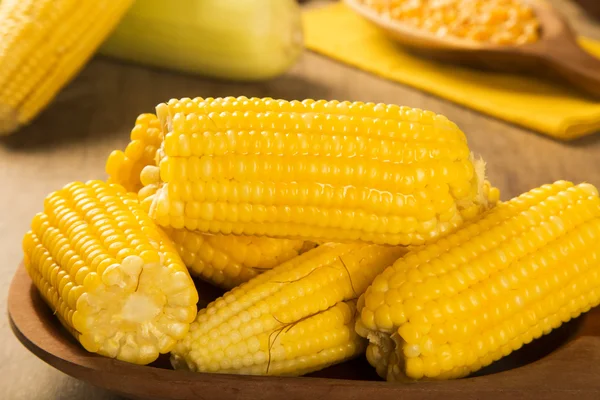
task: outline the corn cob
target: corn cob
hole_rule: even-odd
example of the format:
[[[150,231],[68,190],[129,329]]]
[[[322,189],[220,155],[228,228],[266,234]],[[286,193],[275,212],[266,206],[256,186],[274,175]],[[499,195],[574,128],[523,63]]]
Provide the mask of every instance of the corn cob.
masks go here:
[[[0,62],[0,134],[9,134],[30,121],[45,107],[65,84],[72,79],[114,27],[134,0],[41,0],[5,0],[0,3]]]
[[[34,283],[61,322],[88,351],[138,364],[146,364],[155,360],[159,353],[167,353],[187,332],[196,314],[197,293],[192,280],[171,242],[141,208],[135,195],[126,193],[122,187],[98,181],[92,181],[85,183],[75,182],[47,196],[43,212],[36,215],[23,241],[26,268]]]
[[[266,269],[269,269],[313,247],[315,243],[293,240],[238,236],[207,235],[182,229],[165,229],[166,233],[175,243],[180,255],[192,274],[225,289],[230,289],[250,279]],[[156,153],[162,143],[163,137],[157,117],[152,114],[140,114],[130,135],[131,141],[124,151],[116,150],[111,153],[106,162],[106,171],[109,176],[108,181],[123,185],[127,191],[139,192],[139,197],[142,201],[156,191],[156,185],[143,186],[140,180],[140,172],[146,165],[155,165]]]
[[[256,277],[229,292],[200,311],[187,336],[177,344],[171,354],[172,363],[175,368],[206,372],[264,375],[302,375],[351,358],[363,352],[367,343],[354,332],[354,320],[356,300],[378,273],[405,252],[402,248],[360,244],[332,244],[328,243],[312,250]]]
[[[142,172],[142,184],[158,186],[158,193],[149,197],[151,215],[160,225],[212,233],[258,235],[331,241],[364,241],[382,244],[419,245],[450,231],[477,215],[490,205],[484,194],[484,163],[473,161],[464,134],[446,118],[430,112],[391,105],[306,100],[302,101],[239,98],[172,100],[156,107],[165,139],[158,153],[159,167],[146,167]]]
[[[295,0],[240,0],[234,1],[212,0],[173,0],[166,2],[162,0],[140,0],[134,4],[110,37],[105,41],[99,50],[101,54],[117,57],[128,61],[229,80],[254,81],[271,79],[282,74],[292,66],[304,50],[300,7]]]
[[[502,45],[516,45],[535,42],[539,39],[540,24],[531,6],[520,0],[452,0],[448,1],[424,0],[419,1],[403,0],[359,0],[359,2],[376,12],[411,27],[427,31],[439,37],[450,37],[479,42],[487,42]]]
[[[357,332],[370,340],[366,356],[381,376],[390,380],[419,379],[447,379],[465,376],[497,360],[595,306],[600,302],[600,201],[597,190],[589,184],[574,185],[563,181],[538,188],[500,205],[458,231],[402,258],[377,277],[357,304],[361,315],[356,327]]]

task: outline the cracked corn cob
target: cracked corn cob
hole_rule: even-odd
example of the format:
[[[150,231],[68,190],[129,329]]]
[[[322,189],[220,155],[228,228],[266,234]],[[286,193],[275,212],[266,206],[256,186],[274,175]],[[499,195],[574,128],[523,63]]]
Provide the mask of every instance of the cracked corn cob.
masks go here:
[[[115,26],[134,0],[2,0],[0,4],[0,83],[0,135],[11,133],[34,118],[52,99],[61,88],[71,80]]]
[[[364,241],[382,244],[418,245],[454,229],[490,206],[484,194],[484,163],[473,161],[464,135],[457,126],[444,117],[431,112],[392,105],[308,100],[300,101],[241,98],[172,100],[156,107],[165,139],[158,153],[159,167],[146,167],[142,172],[142,182],[158,186],[158,192],[150,197],[150,214],[160,225],[213,233],[259,235],[329,241]]]
[[[378,273],[393,262],[405,252],[404,248],[361,244],[335,244],[327,243],[258,276],[227,293],[200,311],[189,332],[173,349],[171,359],[175,368],[206,372],[264,375],[301,375],[318,370],[361,354],[365,349],[366,341],[355,334],[354,321],[356,300]]]
[[[159,354],[169,352],[177,341],[185,335],[196,314],[197,293],[192,280],[171,242],[143,211],[134,195],[125,193],[122,187],[98,181],[92,181],[85,183],[75,182],[47,196],[43,212],[36,215],[23,241],[26,268],[34,283],[64,326],[76,337],[86,350],[133,363],[146,364],[155,360]]]
[[[313,243],[297,240],[277,239],[262,237],[243,236],[207,235],[182,229],[165,228],[165,232],[173,240],[180,255],[192,274],[225,289],[230,289],[266,270],[292,258],[313,247]],[[162,143],[163,137],[157,117],[153,114],[140,114],[130,136],[131,140],[124,151],[116,150],[111,153],[106,162],[106,171],[109,176],[108,181],[122,185],[127,191],[138,192],[141,202],[156,191],[156,185],[143,186],[139,175],[144,167],[155,164],[156,153]]]
[[[370,340],[366,356],[381,376],[390,380],[419,379],[447,379],[465,376],[497,360],[595,306],[600,302],[600,201],[597,190],[589,184],[574,185],[563,181],[538,188],[500,205],[458,231],[402,258],[376,278],[357,304],[361,315],[356,327],[357,332]]]

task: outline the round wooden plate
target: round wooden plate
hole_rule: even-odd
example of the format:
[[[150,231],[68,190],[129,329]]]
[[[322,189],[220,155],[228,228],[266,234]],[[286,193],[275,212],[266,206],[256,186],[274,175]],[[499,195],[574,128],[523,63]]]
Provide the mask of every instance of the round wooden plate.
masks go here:
[[[14,333],[24,346],[42,360],[66,374],[127,397],[138,399],[162,399],[193,400],[215,398],[221,399],[268,400],[283,399],[290,400],[320,397],[333,400],[379,399],[414,400],[438,398],[464,400],[509,398],[513,399],[600,399],[600,309],[595,309],[483,370],[475,376],[460,380],[441,382],[421,382],[410,384],[393,384],[378,380],[372,369],[363,358],[331,367],[307,377],[298,378],[246,376],[196,373],[171,370],[166,357],[149,366],[138,366],[88,353],[63,329],[44,302],[21,264],[14,277],[9,291],[8,308],[10,323]],[[209,300],[219,293],[202,286],[200,292],[209,294],[204,300]]]

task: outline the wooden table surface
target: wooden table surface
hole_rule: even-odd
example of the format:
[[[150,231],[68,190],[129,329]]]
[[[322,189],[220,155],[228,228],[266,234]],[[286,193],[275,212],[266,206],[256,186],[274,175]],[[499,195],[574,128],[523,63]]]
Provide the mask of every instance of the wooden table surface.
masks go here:
[[[561,179],[579,182],[584,181],[600,186],[600,133],[573,143],[565,144],[485,116],[418,91],[353,69],[307,51],[295,67],[286,75],[270,82],[254,84],[226,83],[123,64],[100,58],[94,59],[75,80],[34,123],[14,136],[0,140],[0,270],[0,308],[6,310],[6,295],[11,278],[21,258],[21,238],[28,228],[32,216],[41,209],[45,195],[71,181],[104,178],[104,160],[112,149],[124,147],[128,141],[129,132],[138,113],[152,111],[155,105],[170,98],[189,96],[266,96],[293,99],[316,98],[394,103],[427,109],[443,114],[455,122],[466,132],[472,149],[488,162],[489,178],[502,190],[504,200],[539,185]],[[25,350],[11,334],[6,316],[0,322],[0,399],[11,400],[71,399],[104,400],[118,397],[75,380],[51,368]],[[600,39],[600,25],[588,18],[569,0],[551,0],[569,16],[580,33]]]

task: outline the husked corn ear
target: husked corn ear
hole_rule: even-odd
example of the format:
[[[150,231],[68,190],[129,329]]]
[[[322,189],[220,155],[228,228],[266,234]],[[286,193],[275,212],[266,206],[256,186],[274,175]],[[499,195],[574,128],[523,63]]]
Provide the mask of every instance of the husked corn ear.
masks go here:
[[[303,102],[239,97],[241,98],[174,100],[156,107],[165,138],[159,153],[159,167],[147,167],[141,172],[142,183],[159,188],[151,198],[150,214],[161,226],[215,233],[253,235],[343,242],[363,241],[381,244],[419,245],[454,229],[487,208],[490,204],[484,194],[484,165],[482,161],[474,161],[463,133],[446,118],[427,111],[383,104],[307,100]]]
[[[155,165],[155,161],[156,153],[162,143],[163,137],[159,121],[154,114],[140,114],[136,120],[135,127],[132,129],[130,137],[131,140],[124,151],[114,150],[109,156],[106,162],[106,171],[109,177],[108,182],[120,184],[129,192],[138,192],[143,186],[140,180],[140,174],[143,168],[149,165]]]
[[[0,2],[0,35],[1,39],[0,44],[0,135],[11,133],[34,118],[53,98],[60,89],[73,78],[115,26],[134,0],[5,0]]]
[[[357,332],[370,340],[366,356],[381,376],[390,380],[419,379],[446,379],[463,377],[497,360],[595,306],[600,303],[600,201],[597,190],[589,184],[575,185],[561,181],[531,191],[498,206],[456,232],[405,256],[378,276],[357,303],[361,316],[356,325]]]
[[[292,66],[304,50],[301,13],[297,0],[200,0],[139,0],[134,4],[113,33],[102,45],[99,53],[137,63],[232,81],[264,81],[282,74]]]
[[[200,311],[187,336],[177,344],[172,352],[171,361],[175,368],[204,372],[262,375],[302,375],[351,358],[363,352],[367,343],[354,332],[355,301],[378,273],[404,253],[403,248],[360,244],[333,244],[329,243],[307,252],[270,270],[235,288]]]
[[[535,42],[539,39],[540,29],[540,24],[532,7],[523,0],[421,0],[359,0],[359,2],[379,13],[410,27],[427,31],[439,37],[455,38],[477,42],[486,42],[501,45],[516,45]]]
[[[146,364],[155,360],[159,354],[169,352],[177,341],[185,335],[196,314],[197,293],[193,282],[170,240],[150,219],[140,206],[135,195],[126,193],[123,187],[98,181],[91,181],[86,183],[74,182],[47,196],[43,212],[36,215],[23,241],[26,268],[34,283],[64,326],[76,337],[86,350],[133,363]]]

